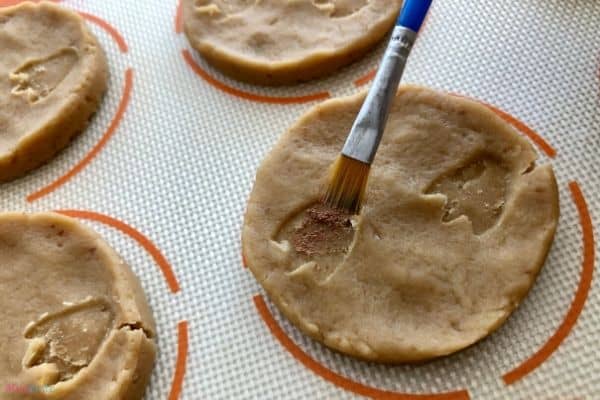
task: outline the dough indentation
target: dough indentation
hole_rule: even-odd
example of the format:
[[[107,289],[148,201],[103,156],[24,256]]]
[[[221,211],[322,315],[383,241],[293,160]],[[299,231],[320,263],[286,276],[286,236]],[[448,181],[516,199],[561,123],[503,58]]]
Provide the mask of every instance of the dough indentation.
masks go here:
[[[211,17],[216,16],[222,14],[222,12],[218,5],[214,4],[209,0],[197,0],[194,2],[195,12],[199,15],[207,15]]]
[[[194,9],[197,15],[206,15],[210,17],[221,16],[225,14],[229,15],[241,12],[246,9],[255,5],[261,1],[259,0],[230,0],[226,1],[202,0],[194,0]]]
[[[329,100],[312,108],[292,125],[261,163],[247,204],[241,241],[246,264],[284,316],[308,336],[340,352],[366,360],[389,363],[419,362],[450,354],[470,346],[498,328],[518,306],[532,286],[547,257],[558,222],[560,208],[557,183],[550,165],[535,167],[536,152],[531,143],[504,120],[477,102],[415,86],[400,86],[390,110],[388,124],[370,173],[365,206],[355,220],[352,243],[343,233],[349,231],[346,218],[336,219],[342,245],[323,255],[323,243],[304,240],[320,232],[303,221],[314,222],[308,213],[322,192],[328,166],[338,153],[367,94]]]
[[[355,217],[342,211],[330,208],[320,204],[313,204],[290,218],[283,224],[276,237],[277,242],[289,241],[291,250],[295,252],[296,258],[300,262],[293,266],[296,269],[308,265],[311,272],[318,281],[325,281],[334,271],[351,249],[355,235],[356,228],[353,221]]]
[[[246,40],[246,42],[250,49],[258,53],[263,53],[268,52],[270,48],[276,46],[276,44],[271,37],[271,36],[263,32],[255,32],[249,36]]]
[[[72,47],[63,48],[48,56],[40,59],[29,60],[11,73],[10,72],[9,78],[13,86],[11,93],[16,95],[24,96],[29,103],[36,103],[47,97],[65,78],[76,64],[79,58],[77,51]]]
[[[449,222],[463,215],[470,219],[475,234],[480,234],[486,231],[494,225],[502,213],[504,208],[509,177],[509,171],[501,162],[491,155],[482,155],[472,160],[467,164],[450,173],[439,178],[428,188],[427,193],[437,193],[445,195],[447,199],[444,209],[443,222]]]
[[[80,369],[89,365],[109,332],[114,327],[114,315],[108,302],[103,299],[87,299],[80,303],[67,306],[60,311],[50,314],[43,314],[39,320],[28,325],[24,333],[25,339],[30,339],[29,348],[23,362],[25,368],[30,368],[44,364],[54,364],[58,370],[58,381],[65,381],[71,379]]]
[[[207,62],[227,76],[253,84],[270,85],[282,85],[295,84],[325,76],[358,59],[385,37],[394,24],[397,14],[401,8],[402,0],[182,0],[181,14],[183,30],[191,45]]]
[[[333,18],[339,18],[347,16],[355,13],[367,5],[367,0],[313,0],[313,5],[327,14]]]

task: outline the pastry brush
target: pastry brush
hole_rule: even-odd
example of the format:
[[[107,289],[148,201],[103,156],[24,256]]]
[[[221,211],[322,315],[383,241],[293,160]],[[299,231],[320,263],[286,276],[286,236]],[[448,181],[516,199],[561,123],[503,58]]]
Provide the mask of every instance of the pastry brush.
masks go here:
[[[405,0],[381,63],[372,85],[353,125],[340,154],[332,165],[327,188],[323,201],[327,206],[345,210],[351,213],[358,213],[361,207],[371,166],[384,131],[390,107],[395,95],[409,54],[432,0]]]

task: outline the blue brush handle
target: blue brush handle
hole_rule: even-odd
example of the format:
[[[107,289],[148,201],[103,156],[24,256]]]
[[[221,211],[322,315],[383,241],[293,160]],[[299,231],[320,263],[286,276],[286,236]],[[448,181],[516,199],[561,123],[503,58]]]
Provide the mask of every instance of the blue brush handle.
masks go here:
[[[396,22],[396,26],[402,26],[410,29],[416,32],[418,32],[426,16],[432,0],[405,0],[401,13]]]

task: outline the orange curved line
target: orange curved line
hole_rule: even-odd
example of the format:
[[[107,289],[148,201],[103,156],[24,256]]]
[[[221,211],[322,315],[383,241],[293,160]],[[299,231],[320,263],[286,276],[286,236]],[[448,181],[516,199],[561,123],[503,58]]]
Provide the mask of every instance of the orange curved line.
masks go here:
[[[330,98],[330,94],[327,92],[320,92],[305,96],[289,97],[276,97],[260,95],[247,92],[234,88],[223,83],[212,77],[197,64],[188,50],[182,50],[183,57],[187,64],[191,67],[193,71],[208,83],[220,90],[227,93],[240,98],[257,102],[276,104],[282,104],[303,103]]]
[[[556,157],[557,152],[547,141],[527,125],[504,111],[490,104],[477,99],[470,98],[470,97],[455,93],[449,93],[455,96],[470,99],[478,102],[487,107],[507,122],[509,123],[531,139],[542,151],[552,158]],[[355,86],[361,86],[367,83],[373,79],[377,71],[376,68],[354,82]]]
[[[122,35],[118,32],[116,28],[115,28],[106,21],[94,15],[84,12],[79,12],[80,15],[86,19],[98,25],[105,30],[110,34],[117,44],[119,48],[122,53],[128,53],[128,47],[126,42]]]
[[[552,158],[556,157],[557,152],[548,142],[527,125],[504,111],[490,104],[477,99],[473,99],[467,96],[455,93],[451,93],[452,95],[473,100],[478,102],[490,109],[507,122],[509,123],[531,139],[542,151]],[[375,69],[358,79],[353,83],[357,86],[364,85],[374,78],[374,77],[378,69]]]
[[[323,366],[309,356],[292,341],[278,324],[268,308],[262,296],[257,294],[253,299],[256,307],[261,317],[266,324],[270,331],[289,353],[306,367],[324,379],[341,388],[363,396],[379,399],[394,400],[466,400],[470,399],[468,391],[464,390],[435,394],[409,394],[386,391],[367,386],[340,375]]]
[[[357,79],[354,81],[354,85],[358,87],[366,84],[372,80],[373,80],[377,72],[377,68],[374,68],[361,77]]]
[[[543,138],[532,129],[524,123],[520,121],[511,115],[499,109],[492,105],[487,103],[481,102],[484,105],[496,113],[502,118],[514,126],[526,135],[542,150],[550,157],[553,158],[556,156],[556,150]]]
[[[488,108],[517,129],[527,136],[547,155],[552,158],[556,157],[557,152],[547,141],[527,125],[508,113],[491,104],[485,102],[481,100],[472,98],[458,93],[450,93],[451,95],[476,101]]]
[[[586,201],[582,192],[577,182],[570,182],[569,186],[573,200],[577,208],[582,229],[583,253],[582,269],[578,286],[575,296],[563,321],[556,331],[537,352],[511,371],[503,375],[502,378],[507,386],[522,378],[538,367],[552,355],[568,335],[574,327],[585,305],[590,289],[593,276],[595,257],[593,226]]]
[[[182,391],[184,378],[186,369],[188,349],[188,321],[182,321],[178,323],[178,348],[177,353],[176,366],[171,387],[171,390],[168,399],[171,400],[178,400]]]
[[[182,26],[183,26],[182,19],[182,2],[183,1],[179,0],[176,11],[175,18],[175,32],[178,34],[182,32],[183,31]]]
[[[109,140],[114,134],[122,119],[129,103],[133,84],[133,70],[130,68],[125,71],[125,81],[122,96],[117,111],[105,133],[99,141],[87,154],[84,158],[80,161],[70,170],[50,184],[27,196],[27,201],[32,202],[54,191],[66,183],[77,174],[81,172],[97,155],[105,146]]]
[[[57,210],[56,212],[60,214],[75,218],[85,219],[99,222],[112,227],[127,235],[136,241],[149,253],[160,268],[167,283],[172,293],[180,292],[180,287],[172,268],[167,260],[156,246],[149,239],[136,229],[117,219],[106,215],[90,211],[74,210]]]

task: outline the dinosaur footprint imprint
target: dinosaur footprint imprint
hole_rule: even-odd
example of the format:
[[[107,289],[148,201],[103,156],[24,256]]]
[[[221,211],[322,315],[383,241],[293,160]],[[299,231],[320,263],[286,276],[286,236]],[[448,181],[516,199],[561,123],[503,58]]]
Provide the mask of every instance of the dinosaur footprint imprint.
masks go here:
[[[28,325],[24,334],[25,338],[29,339],[29,347],[23,360],[23,367],[30,368],[44,364],[53,364],[58,371],[58,376],[54,377],[56,381],[64,381],[70,379],[82,368],[87,366],[93,359],[114,323],[114,316],[109,304],[104,299],[86,299],[82,303],[66,306],[63,310],[50,314],[44,314],[39,320]]]
[[[300,260],[299,265],[294,265],[291,274],[300,273],[310,273],[317,281],[322,282],[332,275],[337,267],[341,264],[351,248],[354,240],[356,229],[356,217],[327,207],[320,204],[314,204],[293,215],[283,224],[275,238],[282,248],[288,248],[296,253],[296,259]]]
[[[10,81],[13,85],[11,93],[18,96],[22,96],[31,104],[37,103],[47,97],[65,78],[73,68],[80,57],[74,48],[67,47],[60,50],[44,58],[39,59],[29,60],[12,72],[9,76]]]

